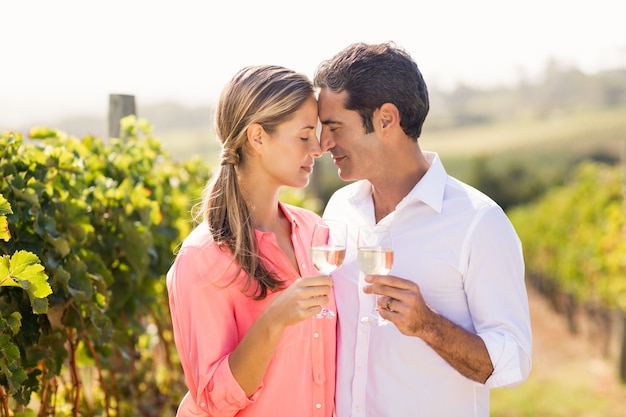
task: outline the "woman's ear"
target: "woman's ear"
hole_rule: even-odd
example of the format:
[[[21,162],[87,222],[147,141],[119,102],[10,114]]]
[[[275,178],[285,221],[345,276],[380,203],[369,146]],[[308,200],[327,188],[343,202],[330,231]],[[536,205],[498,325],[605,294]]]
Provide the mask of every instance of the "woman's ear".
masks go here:
[[[246,130],[247,138],[249,145],[259,153],[262,151],[264,129],[261,125],[257,123],[252,123],[254,124],[249,125]]]

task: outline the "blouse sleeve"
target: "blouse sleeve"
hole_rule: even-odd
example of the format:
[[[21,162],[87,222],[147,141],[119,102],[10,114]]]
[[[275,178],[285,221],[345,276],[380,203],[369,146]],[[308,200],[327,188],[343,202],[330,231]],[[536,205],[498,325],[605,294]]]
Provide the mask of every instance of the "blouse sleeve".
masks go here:
[[[195,407],[213,416],[232,416],[255,401],[262,387],[253,396],[248,398],[233,376],[228,362],[228,358],[239,342],[235,320],[233,299],[231,295],[232,287],[219,284],[229,282],[236,271],[233,265],[221,280],[222,272],[229,267],[228,258],[214,244],[209,247],[183,247],[168,274],[167,285],[176,345],[183,368],[190,395]]]

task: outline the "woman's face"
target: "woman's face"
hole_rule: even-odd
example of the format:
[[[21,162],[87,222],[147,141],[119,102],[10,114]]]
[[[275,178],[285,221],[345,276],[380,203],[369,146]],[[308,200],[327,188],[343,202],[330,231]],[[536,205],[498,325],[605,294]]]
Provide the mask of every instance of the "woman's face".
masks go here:
[[[289,120],[281,123],[273,133],[265,139],[264,150],[261,156],[261,166],[267,176],[266,180],[274,183],[278,186],[286,186],[302,188],[307,185],[314,166],[314,160],[321,155],[320,144],[316,133],[318,122],[317,100],[311,95],[292,116]]]

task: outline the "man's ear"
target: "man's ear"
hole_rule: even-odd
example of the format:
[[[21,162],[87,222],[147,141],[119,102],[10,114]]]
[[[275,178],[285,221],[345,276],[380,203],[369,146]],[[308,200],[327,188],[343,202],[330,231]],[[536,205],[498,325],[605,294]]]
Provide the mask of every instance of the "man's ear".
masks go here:
[[[254,124],[249,125],[246,130],[247,138],[249,145],[258,152],[260,153],[262,152],[263,138],[264,129],[261,125],[257,123],[252,123]]]
[[[399,125],[400,121],[399,112],[397,108],[394,104],[390,103],[385,103],[378,109],[381,126],[384,129],[391,126],[395,125]]]

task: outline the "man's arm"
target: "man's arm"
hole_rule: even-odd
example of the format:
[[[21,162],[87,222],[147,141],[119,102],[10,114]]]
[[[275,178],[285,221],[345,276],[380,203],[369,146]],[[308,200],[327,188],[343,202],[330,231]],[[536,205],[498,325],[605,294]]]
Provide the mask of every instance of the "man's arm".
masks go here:
[[[425,303],[418,285],[414,282],[393,276],[383,275],[372,275],[365,279],[372,285],[365,287],[364,292],[369,293],[375,293],[385,296],[379,298],[379,303],[381,316],[395,324],[399,331],[408,336],[418,337],[422,339],[456,370],[466,377],[480,383],[485,383],[494,370],[488,351],[483,341],[479,336],[464,329],[433,310]],[[385,308],[390,297],[392,298],[390,305],[391,311]]]

